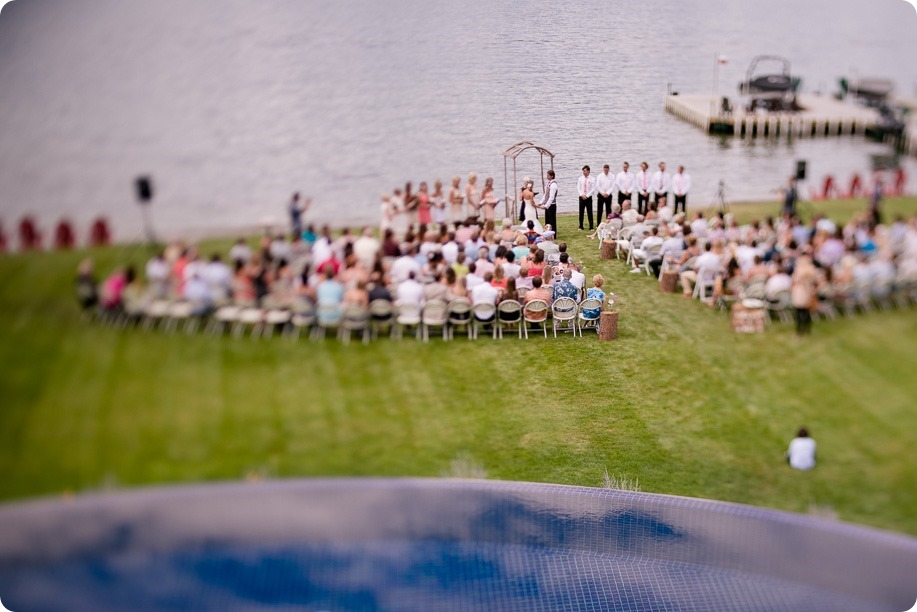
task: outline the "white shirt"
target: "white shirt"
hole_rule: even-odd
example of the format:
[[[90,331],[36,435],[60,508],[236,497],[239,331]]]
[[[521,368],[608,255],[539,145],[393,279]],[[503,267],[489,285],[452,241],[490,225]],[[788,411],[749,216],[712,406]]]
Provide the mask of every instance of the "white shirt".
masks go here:
[[[652,187],[649,173],[642,170],[636,174],[635,181],[637,190],[642,194],[648,193]]]
[[[211,297],[218,300],[228,298],[230,293],[232,280],[232,273],[229,267],[220,261],[212,261],[205,265],[201,273],[203,279],[209,287]]]
[[[599,174],[596,180],[596,188],[599,193],[603,195],[609,195],[612,193],[615,182],[615,177],[610,173],[605,173],[604,171]]]
[[[788,454],[791,467],[802,470],[807,470],[812,469],[815,465],[816,442],[812,438],[806,437],[804,438],[794,438],[789,445]]]
[[[471,290],[472,303],[485,302],[496,305],[499,294],[499,290],[489,283],[483,282]]]
[[[581,175],[578,180],[577,185],[577,193],[579,197],[592,197],[595,192],[596,185],[596,181],[591,175],[588,177]]]
[[[504,275],[507,279],[512,278],[518,278],[521,268],[522,267],[514,262],[512,263],[507,263],[503,264]]]
[[[161,282],[168,279],[170,271],[170,265],[163,259],[157,257],[148,261],[146,268],[146,275],[149,282]]]
[[[449,265],[453,264],[457,261],[457,257],[459,249],[458,245],[455,241],[450,241],[443,245],[441,250],[443,258]]]
[[[693,234],[699,238],[705,238],[707,235],[707,223],[705,219],[701,218],[698,218],[693,220],[690,224],[691,230]]]
[[[354,242],[353,248],[353,252],[356,256],[367,269],[372,269],[377,254],[381,246],[380,242],[375,238],[370,236],[362,236]]]
[[[571,271],[571,275],[570,282],[578,289],[582,290],[585,284],[586,280],[586,275],[574,269]]]
[[[405,255],[396,259],[392,264],[390,273],[394,282],[399,283],[406,281],[409,277],[410,272],[414,272],[415,276],[419,277],[421,273],[421,266],[411,256]]]
[[[650,182],[651,191],[658,193],[665,193],[669,191],[670,185],[670,177],[667,172],[657,171],[652,175],[651,184]]]
[[[424,292],[423,285],[415,280],[408,279],[398,284],[396,300],[400,302],[413,305],[422,306],[424,301]]]
[[[552,179],[549,183],[546,191],[539,206],[548,207],[556,203],[556,197],[558,188],[555,180]]]
[[[623,226],[631,226],[637,223],[637,218],[639,214],[636,209],[631,208],[631,209],[626,210],[621,213]]]
[[[484,279],[475,272],[465,275],[466,289],[470,291],[474,288],[484,283]]]
[[[691,186],[691,179],[689,174],[685,173],[676,173],[672,179],[673,194],[678,195],[682,195],[687,194]]]
[[[719,270],[721,267],[720,257],[711,251],[705,251],[696,259],[696,269],[699,271],[705,268],[709,270]]]
[[[634,186],[634,176],[629,172],[624,172],[623,170],[617,174],[615,180],[615,184],[618,190],[626,195],[630,195],[631,192]]]
[[[239,244],[237,243],[230,249],[229,256],[232,261],[243,261],[246,265],[251,260],[252,254],[251,250],[247,244]]]

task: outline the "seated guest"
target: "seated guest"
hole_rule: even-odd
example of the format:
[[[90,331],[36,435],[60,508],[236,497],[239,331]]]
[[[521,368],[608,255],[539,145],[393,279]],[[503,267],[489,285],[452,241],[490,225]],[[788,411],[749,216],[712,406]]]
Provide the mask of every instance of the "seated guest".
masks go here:
[[[574,263],[571,263],[568,269],[571,273],[570,282],[582,293],[585,286],[586,278],[585,274],[582,273]]]
[[[532,289],[527,291],[524,300],[524,304],[527,304],[535,300],[540,300],[550,304],[551,300],[551,295],[549,291],[542,286],[542,281],[541,277],[534,277],[532,280]],[[546,318],[547,312],[531,317],[536,320],[542,320]]]
[[[598,318],[605,303],[606,295],[602,288],[604,281],[602,274],[596,274],[593,278],[593,284],[594,286],[587,290],[586,299],[598,299],[601,303],[601,307],[594,309],[591,308],[583,310],[584,315],[590,318]]]
[[[478,285],[471,290],[471,299],[472,303],[484,302],[496,305],[498,301],[500,290],[496,287],[492,285],[493,274],[489,272],[484,275],[484,282]]]
[[[325,266],[322,270],[321,274],[323,279],[316,288],[316,300],[318,307],[330,310],[338,310],[342,302],[344,294],[344,287],[335,278],[333,268],[329,266]],[[329,321],[334,317],[328,317]]]
[[[455,273],[458,278],[461,278],[468,274],[470,270],[466,263],[466,259],[465,255],[463,251],[458,251],[456,262],[451,265],[451,268]]]
[[[554,240],[555,233],[551,230],[543,232],[543,240],[538,245],[539,249],[544,252],[546,261],[551,259],[551,257],[559,254],[559,247]]]
[[[492,276],[491,284],[502,292],[506,288],[507,280],[504,275],[504,271],[503,266],[496,266]]]
[[[788,463],[792,468],[800,470],[809,470],[815,467],[816,444],[805,428],[800,428],[796,436],[791,442],[786,455]]]
[[[534,255],[534,259],[528,269],[527,276],[532,277],[541,276],[544,270],[546,264],[545,261],[545,252],[539,249]]]
[[[396,292],[397,301],[400,303],[414,305],[421,307],[424,301],[424,291],[423,286],[416,279],[416,274],[412,271],[404,281],[398,284]]]
[[[473,290],[476,286],[485,282],[482,276],[477,273],[477,267],[475,262],[472,262],[468,267],[468,273],[464,277],[466,287],[468,291]]]
[[[489,259],[489,250],[486,246],[478,249],[478,258],[475,263],[477,271],[477,274],[483,277],[488,273],[493,273],[495,269],[494,264]]]
[[[529,244],[534,244],[537,238],[541,236],[535,229],[534,221],[528,220],[526,225],[527,229],[524,234]]]
[[[506,287],[501,297],[500,301],[514,300],[518,302],[518,293],[516,285],[516,278],[509,278],[506,282]]]
[[[560,298],[563,297],[571,298],[576,301],[579,302],[580,291],[574,286],[570,280],[572,276],[572,270],[568,268],[568,269],[564,271],[562,279],[554,284],[552,296],[552,300],[555,301]]]
[[[79,264],[76,285],[77,298],[81,307],[85,310],[92,308],[98,303],[98,291],[97,282],[93,273],[93,260],[86,258]]]
[[[681,281],[684,297],[692,297],[693,284],[698,280],[698,271],[702,269],[717,270],[722,270],[721,261],[719,255],[712,251],[712,244],[708,243],[705,246],[705,252],[700,256],[696,260],[694,268],[682,272],[681,277]]]
[[[438,300],[448,302],[451,298],[451,293],[450,288],[447,284],[443,282],[443,275],[437,270],[433,276],[433,281],[425,284],[423,287],[424,297],[424,301],[427,302],[434,300]]]
[[[389,302],[393,301],[390,292],[383,282],[383,278],[381,272],[373,272],[370,279],[368,298],[370,302],[377,300],[381,300]]]
[[[520,263],[526,258],[529,252],[529,243],[525,235],[521,233],[517,233],[512,251],[514,253],[516,261]]]
[[[510,250],[505,253],[505,262],[503,265],[504,276],[508,279],[514,279],[519,277],[521,268],[519,264],[515,263],[515,256],[514,252]]]

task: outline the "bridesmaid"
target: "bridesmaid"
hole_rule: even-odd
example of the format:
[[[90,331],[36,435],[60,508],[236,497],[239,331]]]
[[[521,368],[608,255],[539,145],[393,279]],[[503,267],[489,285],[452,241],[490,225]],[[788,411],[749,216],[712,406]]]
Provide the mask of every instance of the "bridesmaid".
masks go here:
[[[465,220],[463,206],[464,196],[460,188],[460,177],[456,176],[453,177],[449,193],[449,201],[451,208],[451,221],[454,223]]]
[[[495,208],[499,201],[494,195],[493,178],[489,177],[485,181],[484,187],[481,193],[481,208],[483,208],[483,217],[485,222],[490,221],[495,221]]]
[[[430,196],[428,192],[427,182],[423,181],[419,185],[419,190],[416,196],[416,200],[417,220],[420,225],[428,225],[432,222],[431,211],[431,205]]]
[[[436,180],[434,184],[434,191],[430,199],[432,207],[433,220],[441,227],[446,223],[446,209],[445,196],[443,190],[443,184],[441,180]]]
[[[467,184],[465,190],[465,198],[468,204],[472,208],[469,212],[469,218],[473,217],[477,220],[480,216],[480,191],[477,186],[477,174],[473,172],[468,175]]]

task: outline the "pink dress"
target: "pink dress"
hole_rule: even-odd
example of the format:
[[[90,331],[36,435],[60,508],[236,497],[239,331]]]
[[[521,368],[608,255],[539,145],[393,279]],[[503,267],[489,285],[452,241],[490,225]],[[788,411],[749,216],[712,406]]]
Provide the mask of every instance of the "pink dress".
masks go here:
[[[418,223],[423,224],[430,224],[432,221],[430,200],[428,194],[421,192],[417,194],[418,206],[417,210],[418,212]]]

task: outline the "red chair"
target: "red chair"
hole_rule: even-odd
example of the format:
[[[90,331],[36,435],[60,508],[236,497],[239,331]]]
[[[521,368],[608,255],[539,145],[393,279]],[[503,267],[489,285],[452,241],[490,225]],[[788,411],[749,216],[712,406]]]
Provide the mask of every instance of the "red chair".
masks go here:
[[[55,248],[59,250],[67,250],[72,249],[75,245],[75,236],[73,228],[69,221],[62,219],[58,224],[55,230]]]
[[[90,232],[90,245],[94,247],[105,246],[109,245],[111,241],[111,235],[108,224],[105,218],[99,217],[92,224]]]
[[[21,220],[19,227],[19,235],[20,247],[22,251],[41,250],[41,236],[37,229],[35,222],[31,217],[27,216]]]
[[[864,195],[862,182],[860,176],[855,173],[851,181],[850,188],[847,194],[847,198],[855,198]]]

